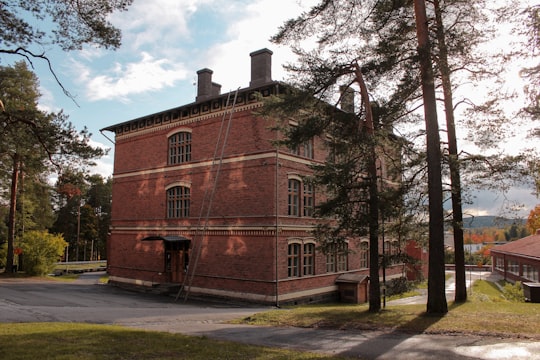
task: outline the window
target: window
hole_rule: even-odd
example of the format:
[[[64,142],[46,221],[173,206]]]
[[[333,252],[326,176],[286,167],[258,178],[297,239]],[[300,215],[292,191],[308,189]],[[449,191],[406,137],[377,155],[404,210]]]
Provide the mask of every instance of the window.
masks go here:
[[[345,242],[339,244],[335,243],[329,247],[329,251],[326,256],[327,260],[326,267],[328,272],[337,272],[346,271],[348,267],[348,244]]]
[[[512,274],[520,276],[519,275],[519,264],[517,261],[513,260],[508,260],[507,264],[508,272],[510,272]]]
[[[169,137],[169,159],[168,161],[169,165],[178,164],[187,162],[191,161],[191,132],[179,132]]]
[[[365,241],[360,244],[360,268],[368,268],[369,266],[369,246],[368,242]]]
[[[504,271],[504,258],[500,257],[497,257],[495,266],[497,270]]]
[[[299,208],[300,188],[300,181],[295,179],[289,179],[288,184],[288,215],[295,216],[300,216]]]
[[[300,244],[294,243],[288,245],[288,277],[299,277],[300,275],[299,271],[300,251]]]
[[[304,244],[303,259],[303,275],[314,275],[315,267],[314,268],[315,249],[315,245],[312,243],[306,243],[308,244]]]
[[[534,282],[538,282],[539,280],[539,273],[538,268],[528,264],[524,264],[523,267],[523,277],[529,280]]]
[[[290,178],[288,181],[288,216],[299,216],[312,217],[314,213],[315,201],[314,187],[312,184],[304,183],[300,180],[296,178]]]
[[[303,216],[309,217],[313,216],[314,204],[314,196],[313,185],[305,183],[304,182],[303,191]]]
[[[189,217],[190,197],[190,188],[183,186],[177,186],[167,190],[167,218],[182,218]]]
[[[310,276],[315,274],[315,245],[312,241],[304,242],[299,238],[288,244],[288,277],[293,277]]]

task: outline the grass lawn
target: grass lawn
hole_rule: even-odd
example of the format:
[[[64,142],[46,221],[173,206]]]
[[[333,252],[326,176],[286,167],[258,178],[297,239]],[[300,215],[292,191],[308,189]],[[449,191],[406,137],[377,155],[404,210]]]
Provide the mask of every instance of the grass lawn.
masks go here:
[[[118,326],[66,323],[19,323],[15,324],[0,324],[0,350],[1,358],[7,360],[66,359],[89,360],[128,359],[132,360],[175,359],[205,360],[210,359],[229,359],[233,360],[250,359],[270,360],[287,359],[345,359],[341,357],[334,357],[318,354],[239,344],[230,342],[211,340],[204,337],[192,337],[176,334],[136,330]]]
[[[444,317],[425,315],[425,305],[410,305],[388,306],[379,313],[375,314],[368,312],[368,304],[354,305],[337,304],[329,305],[308,305],[279,309],[257,314],[248,318],[241,320],[242,323],[258,325],[330,328],[343,329],[394,329],[408,332],[423,333],[461,333],[465,334],[469,333],[499,336],[520,337],[540,339],[540,304],[506,301],[497,287],[491,282],[479,280],[473,285],[472,292],[467,302],[462,304],[449,303],[449,311]]]

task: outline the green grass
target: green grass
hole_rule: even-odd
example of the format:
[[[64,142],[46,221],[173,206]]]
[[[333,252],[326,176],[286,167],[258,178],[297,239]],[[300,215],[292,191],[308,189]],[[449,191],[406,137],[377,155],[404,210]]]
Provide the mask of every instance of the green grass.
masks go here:
[[[68,323],[20,323],[15,324],[0,324],[0,352],[2,359],[8,360],[63,359],[92,360],[126,359],[135,360],[172,359],[176,360],[187,359],[193,360],[222,359],[254,359],[267,360],[290,359],[346,359],[318,354],[239,344],[230,342],[212,340],[205,337],[191,337],[178,334],[137,330],[116,326]]]
[[[238,322],[259,325],[346,329],[391,329],[419,333],[470,333],[500,336],[522,337],[540,339],[540,304],[506,301],[495,285],[486,281],[477,281],[472,290],[472,294],[467,302],[462,304],[449,303],[449,312],[444,316],[429,316],[425,314],[426,305],[410,305],[388,306],[378,313],[369,313],[367,304],[355,305],[334,304],[326,305],[306,305],[274,310],[257,314]]]

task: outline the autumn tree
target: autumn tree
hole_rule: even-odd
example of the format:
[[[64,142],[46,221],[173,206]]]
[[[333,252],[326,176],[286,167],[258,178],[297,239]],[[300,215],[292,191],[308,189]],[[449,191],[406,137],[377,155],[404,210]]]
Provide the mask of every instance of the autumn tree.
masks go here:
[[[526,227],[529,230],[530,234],[535,234],[538,229],[539,231],[540,227],[540,205],[538,205],[532,210],[531,210],[528,216]]]

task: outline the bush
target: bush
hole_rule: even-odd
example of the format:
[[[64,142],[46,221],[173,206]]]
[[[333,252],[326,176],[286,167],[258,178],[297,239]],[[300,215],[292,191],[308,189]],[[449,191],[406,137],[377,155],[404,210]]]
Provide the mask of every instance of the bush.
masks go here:
[[[386,295],[389,296],[395,295],[402,294],[409,291],[413,289],[412,283],[408,281],[405,277],[401,277],[399,278],[394,278],[389,281],[386,282]]]
[[[521,283],[522,282],[517,281],[515,284],[507,283],[504,286],[502,290],[504,296],[507,300],[517,302],[524,302],[525,300],[523,289]]]
[[[67,245],[62,236],[51,234],[45,231],[29,231],[24,234],[21,246],[23,253],[23,271],[30,275],[45,275],[52,272],[56,263],[63,254],[64,250]]]

